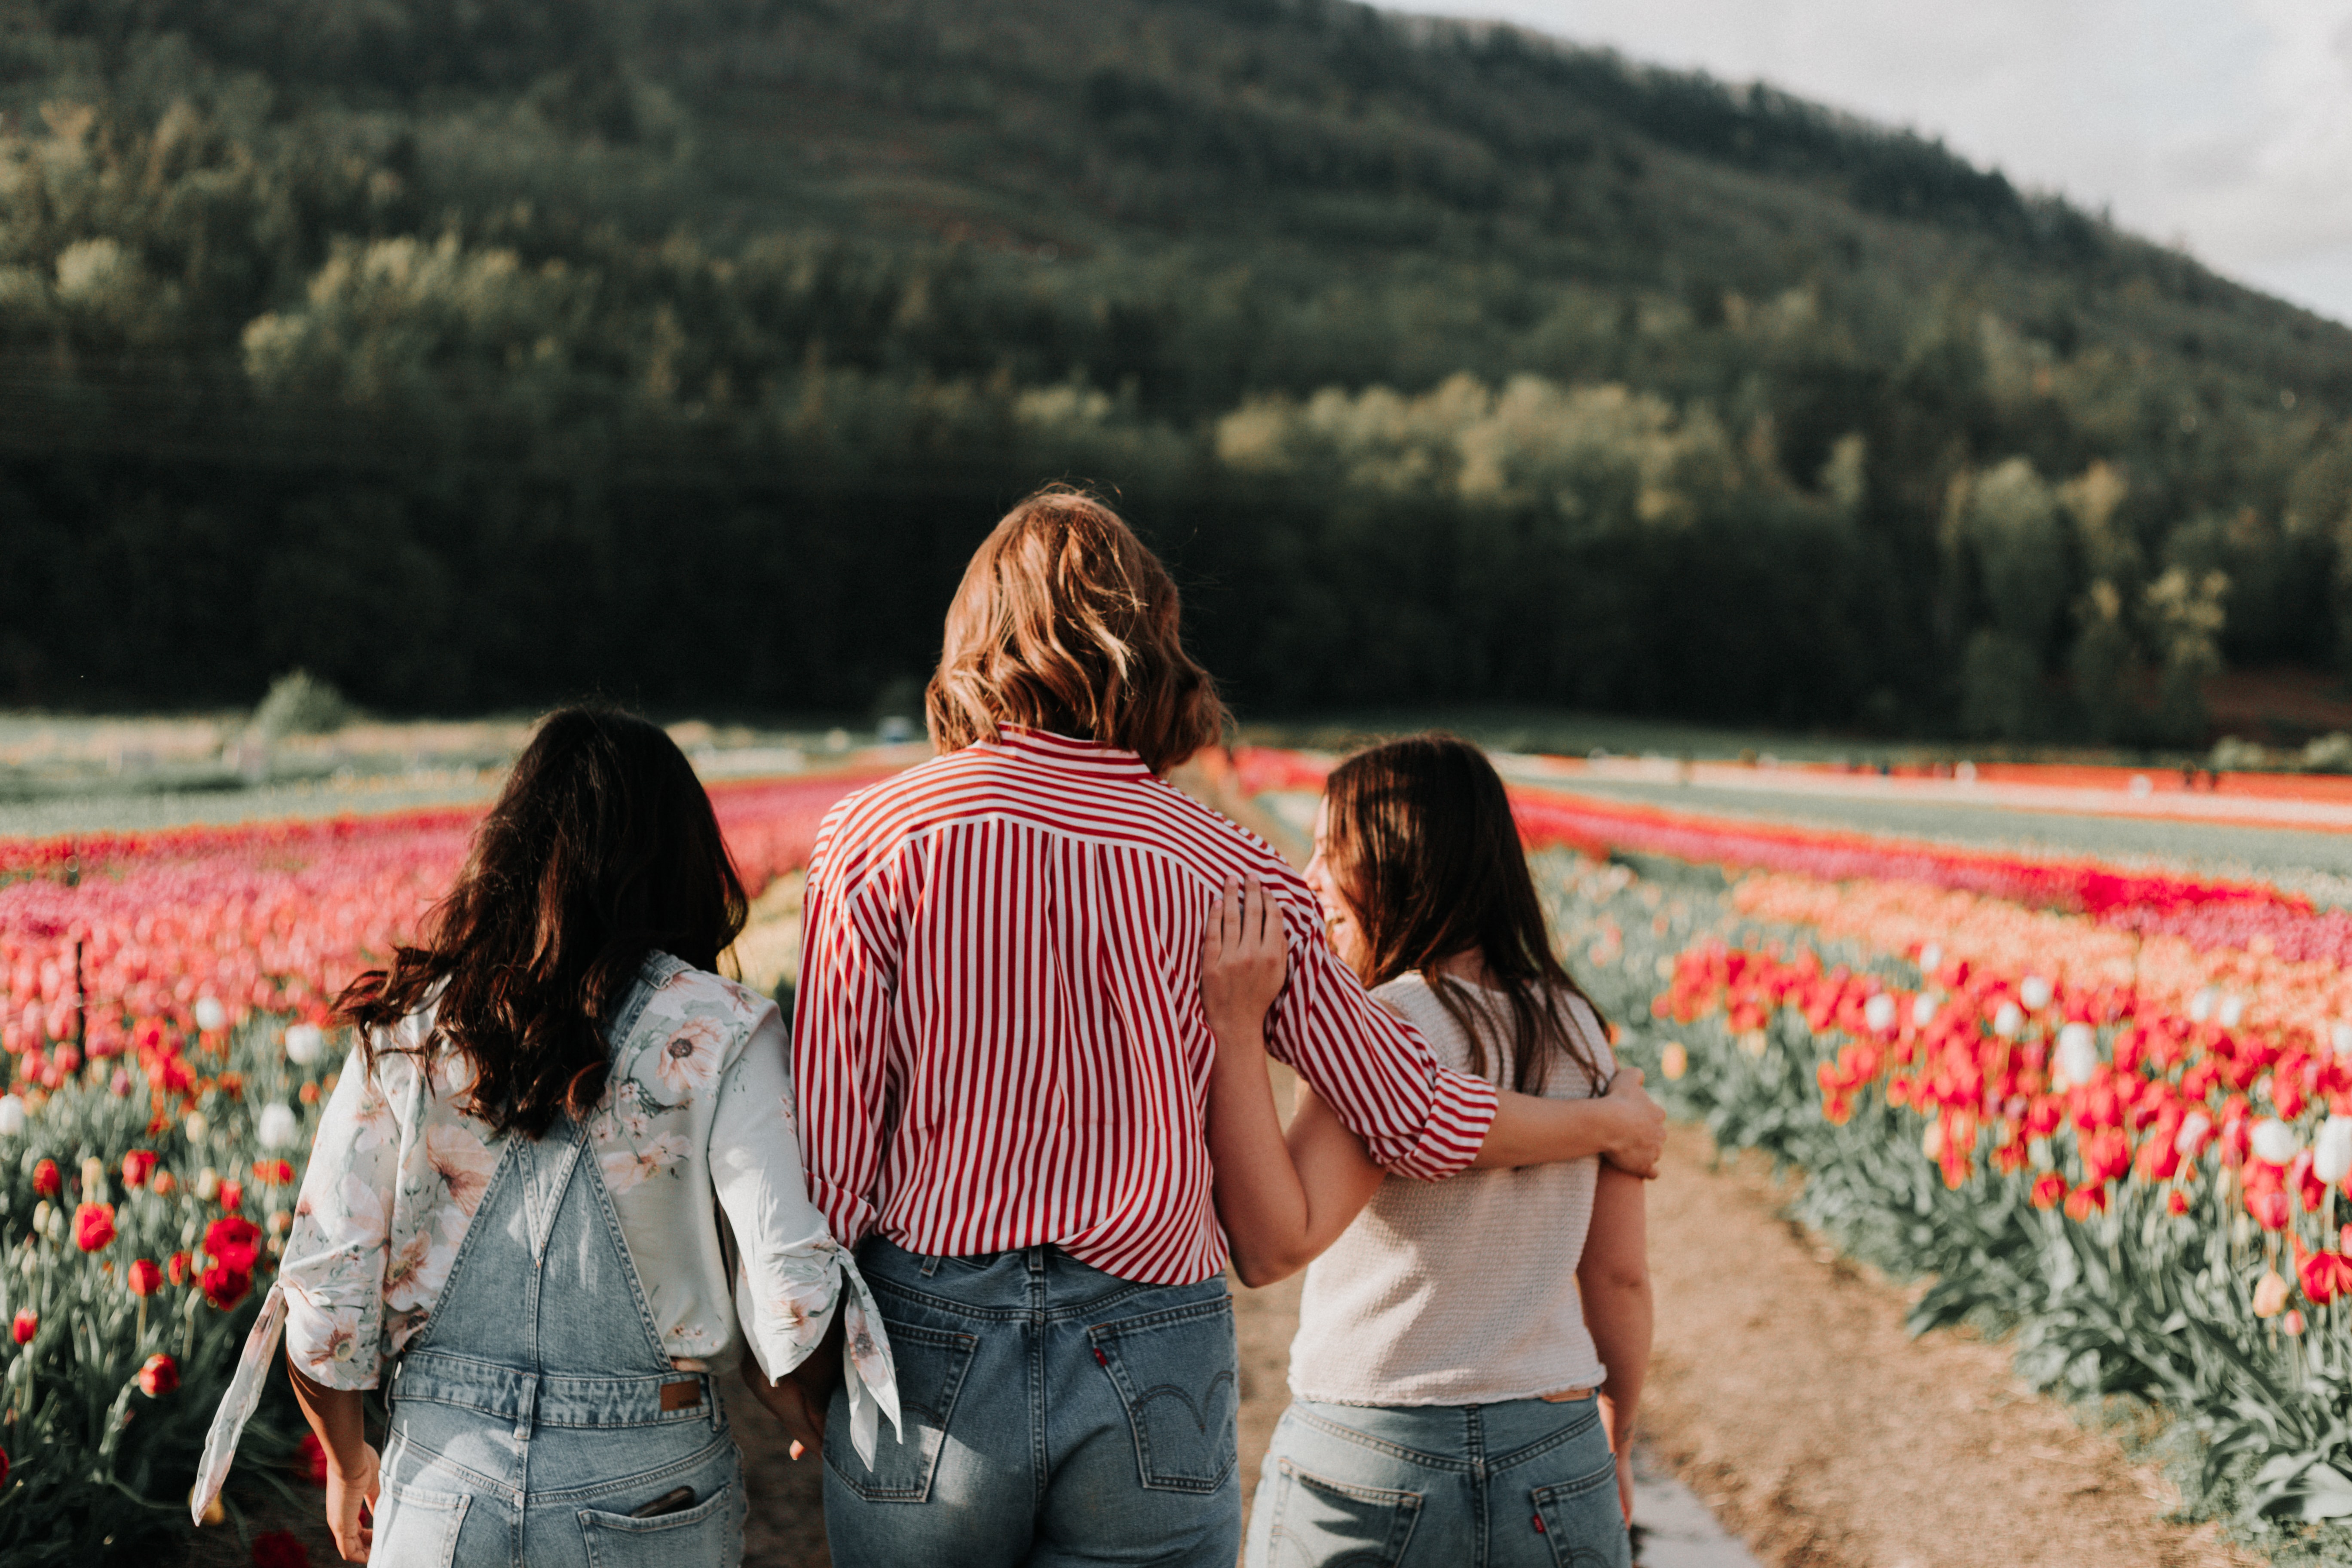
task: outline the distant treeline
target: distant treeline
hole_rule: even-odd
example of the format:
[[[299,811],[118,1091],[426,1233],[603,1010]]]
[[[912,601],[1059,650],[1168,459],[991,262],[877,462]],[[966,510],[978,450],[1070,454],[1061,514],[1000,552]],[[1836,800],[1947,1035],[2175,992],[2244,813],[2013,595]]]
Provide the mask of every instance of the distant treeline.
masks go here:
[[[424,0],[0,0],[0,701],[89,705],[238,701],[298,663],[393,710],[523,705],[595,688],[650,703],[853,712],[929,666],[945,599],[973,542],[1013,498],[1046,478],[1102,483],[1179,566],[1202,653],[1246,706],[1508,700],[1787,722],[2189,744],[2203,738],[2197,682],[2228,662],[2342,666],[2352,653],[2352,332],[2258,296],[1923,143],[1802,103],[1526,39],[1300,0],[542,1],[480,7]]]

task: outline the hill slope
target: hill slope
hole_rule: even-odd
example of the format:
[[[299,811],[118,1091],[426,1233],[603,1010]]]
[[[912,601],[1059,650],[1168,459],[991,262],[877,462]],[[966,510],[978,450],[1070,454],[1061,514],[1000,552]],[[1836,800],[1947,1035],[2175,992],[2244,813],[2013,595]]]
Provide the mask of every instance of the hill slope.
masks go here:
[[[300,661],[392,706],[534,701],[589,684],[658,700],[849,707],[923,668],[960,557],[1003,501],[1043,475],[1113,482],[1189,574],[1206,653],[1260,704],[1497,698],[1803,721],[2194,740],[2197,682],[2219,663],[2335,662],[2352,404],[2352,335],[1912,139],[1766,90],[1734,89],[1496,28],[1416,21],[1318,0],[0,0],[0,557],[16,566],[0,622],[0,694],[46,701],[220,699]]]

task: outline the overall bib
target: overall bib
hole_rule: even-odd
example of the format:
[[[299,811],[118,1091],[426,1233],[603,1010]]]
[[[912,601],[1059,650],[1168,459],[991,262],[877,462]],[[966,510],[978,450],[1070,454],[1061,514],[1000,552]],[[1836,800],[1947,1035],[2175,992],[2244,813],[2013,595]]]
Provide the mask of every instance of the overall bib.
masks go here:
[[[675,1370],[660,1341],[600,1170],[580,1123],[565,1118],[539,1141],[510,1133],[428,1324],[398,1362],[386,1391],[391,1405],[372,1562],[391,1568],[730,1568],[740,1561],[744,1505],[740,1460],[710,1375]],[[690,1487],[691,1505],[642,1519],[633,1512]]]

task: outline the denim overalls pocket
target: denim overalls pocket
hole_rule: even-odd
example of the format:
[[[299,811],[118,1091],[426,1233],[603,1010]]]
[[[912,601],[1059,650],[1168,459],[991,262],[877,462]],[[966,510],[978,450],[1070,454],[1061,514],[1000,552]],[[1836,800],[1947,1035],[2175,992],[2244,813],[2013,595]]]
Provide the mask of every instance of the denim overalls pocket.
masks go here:
[[[734,1532],[732,1490],[724,1490],[688,1509],[647,1519],[583,1509],[577,1511],[587,1560],[592,1568],[701,1568],[727,1561]]]
[[[886,1424],[878,1436],[871,1469],[848,1444],[845,1417],[828,1420],[823,1444],[825,1461],[837,1478],[866,1501],[918,1502],[926,1501],[958,1394],[979,1342],[973,1334],[893,1320],[887,1324],[904,1423],[903,1441],[895,1438]]]
[[[467,1495],[413,1491],[387,1485],[381,1492],[370,1554],[371,1561],[410,1568],[450,1568],[471,1498]]]
[[[1142,1486],[1149,1489],[1212,1494],[1224,1485],[1235,1465],[1238,1364],[1230,1297],[1093,1326],[1087,1331],[1097,1359],[1112,1381],[1130,1424]]]

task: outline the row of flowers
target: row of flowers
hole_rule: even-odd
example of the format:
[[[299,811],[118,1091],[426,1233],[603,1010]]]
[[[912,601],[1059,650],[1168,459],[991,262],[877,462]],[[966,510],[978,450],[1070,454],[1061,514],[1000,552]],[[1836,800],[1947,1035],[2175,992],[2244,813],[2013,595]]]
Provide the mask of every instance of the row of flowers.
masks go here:
[[[476,812],[438,810],[381,819],[184,829],[164,834],[42,841],[6,851],[16,863],[49,871],[0,886],[0,1047],[17,1058],[16,1079],[48,1090],[89,1063],[134,1055],[164,1074],[191,1036],[213,1037],[257,1014],[322,1021],[333,995],[355,971],[406,936],[447,886],[464,855]],[[712,796],[740,868],[753,889],[804,860],[824,809],[864,776],[834,775],[716,786]]]

